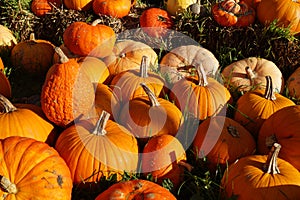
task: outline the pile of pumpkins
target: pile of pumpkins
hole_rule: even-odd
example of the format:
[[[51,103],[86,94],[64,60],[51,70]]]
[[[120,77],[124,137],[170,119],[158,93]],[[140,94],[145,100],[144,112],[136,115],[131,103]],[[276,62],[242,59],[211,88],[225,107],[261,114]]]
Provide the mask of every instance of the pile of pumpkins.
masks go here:
[[[225,198],[237,195],[242,199],[247,199],[249,195],[255,194],[257,198],[266,199],[270,197],[295,199],[300,196],[300,167],[298,146],[299,138],[300,106],[283,94],[286,86],[289,98],[298,99],[300,95],[299,74],[297,69],[286,82],[278,68],[273,62],[263,58],[251,57],[232,63],[221,70],[218,61],[211,52],[199,45],[182,45],[171,50],[160,59],[154,49],[142,42],[134,40],[118,40],[113,29],[96,21],[90,24],[85,22],[74,22],[67,27],[63,36],[64,43],[60,47],[56,47],[48,41],[36,39],[32,33],[30,40],[17,43],[9,29],[1,27],[6,37],[1,42],[1,48],[9,49],[12,67],[19,67],[38,77],[45,77],[40,96],[40,105],[10,102],[12,95],[10,83],[4,72],[4,66],[0,64],[0,114],[1,148],[0,178],[1,196],[6,197],[16,195],[28,199],[36,198],[45,199],[72,199],[72,187],[96,187],[101,178],[116,174],[119,182],[100,194],[96,199],[120,198],[128,195],[137,196],[143,194],[145,198],[160,199],[176,199],[172,193],[161,186],[162,181],[167,178],[171,180],[175,190],[184,182],[184,170],[192,171],[194,166],[187,162],[186,147],[181,140],[182,135],[187,137],[188,146],[194,150],[196,159],[206,157],[209,162],[211,172],[219,166],[225,170],[221,183]],[[121,181],[124,173],[136,173],[151,174],[158,182],[154,183],[145,180]],[[236,107],[234,113],[230,118],[227,113],[229,105]],[[230,0],[224,4],[237,8],[236,2]],[[144,29],[150,36],[157,37],[157,35]],[[242,94],[237,98],[233,94],[237,93]]]

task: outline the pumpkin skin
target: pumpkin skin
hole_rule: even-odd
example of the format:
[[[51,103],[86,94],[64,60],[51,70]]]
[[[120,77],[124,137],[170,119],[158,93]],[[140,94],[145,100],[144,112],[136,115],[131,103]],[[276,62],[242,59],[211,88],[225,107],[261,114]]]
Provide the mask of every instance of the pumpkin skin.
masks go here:
[[[273,113],[285,107],[295,105],[293,101],[282,95],[278,93],[274,92],[272,85],[272,81],[270,76],[267,76],[267,85],[265,89],[259,89],[253,90],[248,92],[243,95],[237,100],[236,111],[234,115],[234,119],[242,125],[256,138],[259,132],[260,128],[264,121],[270,117]]]
[[[141,163],[143,164],[141,168],[144,175],[151,174],[154,179],[158,184],[162,184],[162,181],[167,178],[171,180],[175,189],[178,189],[183,180],[184,167],[179,162],[186,162],[187,159],[185,151],[182,145],[179,140],[175,137],[171,135],[165,134],[166,135],[155,136],[149,139],[149,140],[143,149],[142,159]]]
[[[52,11],[53,7],[53,6],[58,7],[60,7],[62,3],[61,0],[33,0],[31,4],[31,10],[36,16],[41,17],[45,16],[48,12]]]
[[[212,14],[216,22],[222,26],[232,26],[243,27],[248,26],[253,23],[254,23],[256,17],[256,13],[254,9],[253,8],[248,6],[245,2],[237,0],[224,0],[220,2],[216,2],[212,7]]]
[[[293,199],[298,199],[300,195],[300,176],[299,171],[288,162],[277,157],[278,150],[276,146],[275,152],[271,151],[269,155],[252,155],[240,158],[237,162],[233,163],[224,174],[220,184],[224,188],[225,196],[223,199],[227,199],[233,196],[237,196],[239,200],[247,200],[251,199],[255,200],[272,199],[280,200]],[[281,149],[279,153],[280,155]]]
[[[277,20],[277,26],[287,27],[290,26],[290,30],[292,34],[298,35],[300,32],[300,18],[299,14],[300,10],[300,5],[299,1],[286,0],[280,1],[282,0],[265,0],[260,2],[257,8],[257,17],[259,21],[263,24],[267,26],[271,23],[276,19]]]
[[[84,72],[80,70],[80,65],[73,59],[68,59],[63,53],[59,47],[54,49],[61,55],[62,59],[62,63],[57,63],[51,66],[46,75],[46,78],[43,84],[41,94],[41,106],[44,112],[48,119],[57,125],[61,127],[66,127],[70,125],[76,119],[88,113],[94,103],[95,95],[94,91],[94,87],[88,76]]]
[[[140,20],[140,26],[145,33],[152,37],[163,37],[167,35],[167,30],[172,28],[174,23],[172,18],[170,14],[165,10],[160,8],[149,8],[145,10],[141,13]]]
[[[108,119],[109,115],[105,110],[100,117],[87,120],[79,120],[75,125],[71,126],[63,131],[58,138],[55,147],[59,153],[66,162],[70,169],[72,179],[74,184],[84,188],[84,185],[93,185],[100,181],[100,178],[105,176],[108,177],[113,174],[117,174],[117,181],[121,180],[125,170],[127,173],[136,172],[138,163],[138,148],[137,141],[129,131],[125,128],[113,121]]]
[[[250,155],[254,154],[256,149],[256,142],[250,132],[246,129],[240,124],[236,121],[230,118],[223,116],[214,116],[216,117],[211,117],[201,122],[197,130],[197,132],[192,144],[194,151],[196,154],[196,159],[205,156],[207,159],[209,165],[209,169],[212,171],[216,170],[218,165],[223,169],[225,169],[227,165],[234,163],[238,159]]]
[[[94,13],[98,15],[100,14],[110,16],[116,18],[122,18],[126,16],[130,13],[130,11],[132,4],[131,0],[93,0],[93,9]]]
[[[65,30],[63,34],[63,40],[66,47],[73,53],[80,56],[92,56],[102,58],[111,54],[113,48],[116,40],[116,36],[114,30],[108,26],[103,24],[99,24],[101,20],[96,18],[91,24],[84,22],[79,21],[71,23]]]
[[[185,10],[191,5],[196,2],[193,0],[169,0],[165,1],[166,10],[173,16],[177,15],[181,13]]]
[[[251,7],[256,11],[259,3],[262,1],[260,0],[243,0],[247,5]]]
[[[169,52],[163,56],[160,62],[160,71],[164,77],[168,77],[166,79],[170,80],[170,87],[179,80],[183,78],[190,77],[195,77],[197,80],[196,66],[201,63],[205,70],[207,76],[214,76],[219,68],[219,63],[212,52],[200,46],[194,45],[184,45],[173,49]]]
[[[2,139],[11,136],[18,136],[32,138],[38,141],[45,142],[49,144],[49,145],[53,145],[56,133],[56,129],[54,125],[50,123],[43,113],[41,108],[32,104],[13,104],[6,98],[0,94],[0,110],[2,110],[0,113],[0,119],[1,129],[0,138]]]
[[[272,114],[269,118],[265,120],[260,129],[258,136],[257,142],[258,154],[266,154],[272,146],[274,142],[281,143],[282,148],[279,154],[279,158],[282,158],[290,163],[296,168],[300,171],[300,154],[298,150],[300,138],[299,140],[300,125],[299,127],[300,119],[300,105],[294,105],[292,106],[285,107],[279,110]]]
[[[90,0],[63,0],[63,2],[66,7],[67,8],[72,10],[83,11],[87,11],[91,9],[92,9],[92,2],[94,1]]]
[[[1,56],[0,59],[0,71],[4,72],[2,71],[4,71],[4,66]]]
[[[297,100],[299,99],[300,95],[300,67],[298,67],[289,77],[287,81],[287,85],[288,93],[289,96]]]
[[[7,191],[0,189],[0,195],[5,199],[14,199],[18,200],[25,199],[34,199],[71,200],[72,187],[73,187],[69,169],[64,160],[60,156],[56,150],[43,142],[37,141],[33,139],[24,137],[12,136],[1,140],[0,141],[1,150],[0,153],[1,160],[0,164],[1,184],[5,181],[2,180],[6,178],[14,185],[9,187],[13,190]],[[6,188],[2,184],[0,188]]]
[[[175,196],[168,190],[157,184],[153,182],[141,179],[134,179],[136,180],[124,181],[120,182],[113,185],[103,192],[98,195],[95,200],[111,199],[128,200],[140,199],[149,200],[176,200]]]
[[[11,86],[9,79],[5,76],[4,72],[0,70],[0,94],[1,94],[7,98],[11,98],[12,93]]]
[[[271,76],[272,81],[274,90],[279,93],[283,91],[284,87],[284,80],[280,69],[276,66],[274,62],[268,60],[263,58],[251,57],[247,57],[249,58],[242,59],[232,63],[224,68],[222,72],[221,72],[223,77],[225,86],[228,88],[232,88],[236,89],[241,92],[244,93],[255,88],[260,88],[264,89],[266,85],[266,76]]]
[[[0,25],[0,53],[1,55],[5,53],[7,54],[14,46],[18,43],[17,40],[10,29],[9,30],[6,26]]]
[[[103,59],[104,63],[105,62],[109,69],[111,75],[113,76],[124,71],[131,69],[139,69],[140,67],[141,61],[143,56],[145,55],[148,57],[149,61],[151,67],[157,68],[158,57],[156,53],[151,47],[144,43],[138,41],[130,40],[124,40],[116,43],[111,54]],[[150,67],[149,70],[151,69]]]

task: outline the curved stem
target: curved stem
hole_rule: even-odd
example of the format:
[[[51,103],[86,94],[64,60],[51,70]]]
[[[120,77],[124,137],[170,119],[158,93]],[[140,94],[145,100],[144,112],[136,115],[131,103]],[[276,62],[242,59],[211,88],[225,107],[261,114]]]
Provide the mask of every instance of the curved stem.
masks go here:
[[[37,40],[35,38],[35,34],[33,33],[31,33],[30,36],[29,40]]]
[[[99,119],[96,124],[95,128],[92,133],[99,136],[101,135],[105,135],[107,133],[105,129],[108,119],[109,121],[110,114],[106,111],[103,110]]]
[[[0,187],[6,192],[10,194],[17,194],[18,191],[16,186],[13,182],[12,184],[11,181],[7,178],[3,176],[0,175]]]
[[[207,86],[208,84],[206,73],[202,64],[201,62],[200,64],[196,66],[196,70],[199,78],[199,81],[198,85],[201,86]]]
[[[272,83],[272,79],[271,76],[267,76],[265,77],[266,79],[266,87],[264,97],[265,98],[269,100],[276,100],[276,98]]]
[[[280,172],[279,168],[278,167],[277,160],[279,152],[281,148],[281,145],[277,143],[274,143],[269,154],[267,158],[267,160],[263,167],[263,169],[266,173],[273,174],[279,174]]]
[[[148,96],[151,103],[152,108],[153,107],[156,106],[160,106],[160,102],[159,104],[157,97],[155,95],[149,88],[145,83],[141,83],[140,85],[141,85]]]
[[[147,74],[148,70],[148,58],[147,56],[143,56],[142,59],[140,67],[140,77],[144,78],[148,77],[148,72]]]
[[[61,63],[65,63],[69,61],[69,59],[64,53],[60,47],[55,47],[55,52],[59,55],[60,61]]]
[[[91,25],[91,26],[95,26],[101,22],[103,20],[99,19],[97,19],[93,21]]]
[[[3,112],[6,113],[12,112],[18,109],[5,97],[1,94],[0,95],[0,104],[2,108],[3,106]]]

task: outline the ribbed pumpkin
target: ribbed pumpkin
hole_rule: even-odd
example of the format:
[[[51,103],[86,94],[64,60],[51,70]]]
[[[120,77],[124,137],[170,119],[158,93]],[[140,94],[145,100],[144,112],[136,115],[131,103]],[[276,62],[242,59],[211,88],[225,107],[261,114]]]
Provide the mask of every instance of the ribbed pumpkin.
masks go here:
[[[224,115],[226,111],[226,104],[231,101],[231,95],[229,91],[219,82],[215,79],[207,76],[205,71],[201,63],[196,66],[196,73],[198,74],[199,80],[184,78],[175,83],[171,89],[170,96],[171,101],[174,101],[176,106],[183,112],[187,112],[191,114],[196,118],[200,120],[204,120],[208,117],[214,116],[220,114]]]
[[[144,90],[142,86],[139,84],[144,83],[149,87],[149,89],[156,95],[154,96],[159,96],[164,87],[165,83],[164,79],[156,73],[152,72],[149,72],[149,60],[147,56],[143,56],[141,61],[140,68],[141,69],[136,70],[134,69],[125,71],[118,74],[114,76],[110,84],[110,85],[113,89],[113,91],[119,99],[120,101],[125,102],[126,102],[134,98],[142,96],[147,96],[147,94]]]
[[[179,140],[175,137],[171,135],[165,134],[166,135],[155,136],[150,139],[147,143],[143,149],[142,158],[141,162],[142,166],[141,168],[144,175],[151,174],[155,181],[156,179],[158,184],[162,184],[163,179],[170,179],[175,189],[179,189],[178,188],[184,179],[184,167],[179,162],[186,162],[187,158],[186,155],[185,150]]]
[[[9,80],[6,76],[3,71],[0,70],[0,94],[1,94],[7,98],[11,98],[12,92],[11,85]]]
[[[133,199],[154,200],[176,200],[176,198],[170,191],[156,183],[146,180],[140,179],[136,179],[134,180],[126,181],[122,181],[115,184],[114,184],[106,190],[98,195],[95,200],[113,199],[124,200]]]
[[[59,153],[66,162],[70,169],[72,179],[74,184],[84,187],[84,185],[90,186],[88,183],[92,185],[97,184],[104,176],[108,177],[113,174],[117,174],[117,180],[121,180],[122,174],[126,173],[136,172],[138,164],[138,148],[136,139],[133,136],[128,130],[115,122],[109,119],[109,114],[104,110],[99,118],[97,118],[86,120],[81,120],[63,131],[58,138],[55,147]]]
[[[53,58],[55,50],[54,51],[55,46],[49,41],[40,39],[36,39],[34,33],[31,33],[29,40],[26,40],[19,43],[12,49],[11,54],[11,60],[13,68],[19,68],[23,70],[27,73],[31,75],[36,77],[40,77],[44,78],[48,70],[52,65]]]
[[[223,169],[225,169],[227,165],[235,162],[236,160],[246,156],[254,154],[256,149],[256,142],[250,132],[246,130],[243,126],[236,121],[228,117],[224,116],[217,116],[208,118],[201,123],[200,124],[197,130],[197,132],[192,144],[194,152],[195,152],[196,158],[202,158],[205,156],[208,162],[210,170],[215,171],[219,165]]]
[[[274,91],[272,84],[272,80],[270,76],[266,76],[266,89],[259,89],[253,90],[248,92],[243,95],[237,100],[236,111],[234,115],[234,119],[242,125],[243,125],[256,139],[261,126],[265,120],[269,118],[273,113],[285,107],[295,105],[293,101],[286,97]]]
[[[260,129],[257,141],[258,153],[263,154],[267,154],[269,150],[275,142],[280,143],[282,147],[282,149],[279,154],[279,158],[282,158],[290,163],[296,168],[300,171],[300,158],[299,160],[300,154],[299,150],[300,142],[300,125],[299,127],[300,121],[300,105],[294,105],[292,106],[285,107],[279,110],[272,114],[269,118],[265,120]]]
[[[100,24],[101,20],[96,18],[91,24],[81,21],[74,22],[69,25],[65,30],[63,34],[63,40],[66,47],[72,52],[80,56],[93,56],[101,58],[110,55],[114,46],[116,39],[116,35],[113,29],[109,26],[102,24]]]
[[[41,17],[45,16],[45,15],[51,11],[52,11],[53,7],[59,8],[60,7],[62,3],[61,0],[33,0],[31,3],[31,10],[36,16]]]
[[[64,160],[60,156],[55,149],[42,142],[30,138],[13,136],[0,140],[0,155],[1,159],[0,164],[0,195],[2,199],[12,199],[19,200],[32,199],[55,200],[71,200],[72,187],[73,187],[69,169]]]
[[[61,63],[57,63],[51,66],[47,73],[46,78],[42,87],[41,96],[41,106],[44,112],[48,119],[57,125],[63,127],[70,125],[76,119],[89,112],[94,102],[95,97],[94,88],[92,83],[89,78],[84,72],[80,70],[80,66],[75,59],[68,59],[63,53],[59,47],[56,47],[55,49],[61,57]]]
[[[6,98],[0,94],[0,122],[1,126],[0,133],[0,138],[2,139],[11,136],[18,136],[32,138],[39,141],[46,142],[51,145],[53,144],[54,138],[57,130],[54,125],[50,123],[44,115],[40,107],[30,104],[13,104]]]
[[[10,54],[10,50],[18,43],[17,40],[10,29],[9,30],[6,26],[0,25],[0,57],[3,53],[3,55],[8,55],[9,52]]]
[[[95,14],[99,15],[105,15],[110,16],[114,18],[122,18],[128,15],[132,6],[132,4],[131,0],[93,0],[93,2],[92,7]]]
[[[287,84],[288,95],[291,97],[296,99],[297,101],[300,97],[300,67],[299,67],[288,77]]]
[[[137,41],[128,39],[127,40],[123,40],[116,43],[113,49],[113,50],[112,54],[104,58],[104,61],[108,67],[111,75],[115,75],[124,71],[131,69],[139,69],[142,58],[145,54],[149,59],[149,63],[151,67],[155,67],[155,69],[157,68],[158,58],[158,57],[155,51],[148,45],[142,42]],[[148,69],[151,70],[151,68]]]
[[[244,200],[253,199],[257,200],[274,199],[279,200],[294,199],[298,199],[300,195],[300,172],[288,162],[282,159],[278,158],[278,153],[281,153],[280,147],[283,151],[285,148],[276,142],[268,153],[264,155],[252,155],[241,158],[231,165],[226,171],[223,176],[221,183],[222,188],[224,188],[224,199],[227,199],[231,197],[238,197],[239,200]]]
[[[90,0],[63,0],[63,2],[66,8],[68,9],[80,11],[87,11],[91,9],[92,7],[92,2],[94,1]]]

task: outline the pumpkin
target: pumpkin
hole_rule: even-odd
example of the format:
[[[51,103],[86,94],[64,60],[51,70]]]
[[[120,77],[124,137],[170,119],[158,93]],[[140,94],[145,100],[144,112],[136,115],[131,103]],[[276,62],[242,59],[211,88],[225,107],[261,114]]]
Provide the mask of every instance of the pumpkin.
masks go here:
[[[147,9],[143,11],[140,17],[140,26],[145,33],[152,37],[164,37],[168,34],[168,29],[172,28],[174,23],[172,18],[171,16],[166,10],[159,8],[152,7]]]
[[[285,107],[295,105],[293,101],[286,97],[280,94],[275,92],[272,85],[272,80],[270,76],[266,76],[266,89],[258,89],[250,91],[241,96],[237,101],[236,110],[234,115],[234,119],[242,125],[243,125],[256,139],[261,126],[265,120],[269,118],[273,113]]]
[[[222,0],[224,1],[214,3],[212,7],[212,12],[211,10],[214,19],[219,25],[224,26],[231,26],[244,27],[254,23],[256,17],[256,13],[254,9],[253,8],[248,6],[244,1],[234,0]]]
[[[138,138],[142,145],[144,143],[151,137],[156,135],[169,134],[174,136],[178,133],[179,128],[183,122],[183,118],[182,113],[174,104],[167,100],[156,96],[145,83],[141,83],[142,88],[143,88],[148,96],[143,96],[135,98],[125,103],[121,108],[119,116],[118,123],[126,127],[134,136]]]
[[[88,11],[92,9],[92,2],[94,1],[90,0],[63,0],[63,2],[66,8],[68,9],[80,11]]]
[[[0,94],[1,94],[7,98],[11,98],[12,94],[12,92],[11,85],[9,80],[6,76],[3,71],[0,70]]]
[[[166,134],[164,135],[155,136],[149,139],[143,150],[141,161],[142,165],[141,168],[144,175],[148,175],[151,174],[154,179],[158,184],[162,184],[163,179],[170,179],[175,189],[177,189],[184,180],[183,172],[184,174],[184,167],[179,162],[186,162],[187,158],[186,155],[185,150],[179,140],[175,137],[171,135]]]
[[[113,89],[113,91],[119,99],[122,102],[126,102],[134,98],[141,96],[147,96],[147,95],[142,86],[140,86],[141,83],[145,83],[154,94],[155,96],[159,96],[163,89],[164,85],[165,82],[163,78],[158,75],[158,74],[153,72],[149,72],[148,67],[149,69],[149,64],[148,57],[143,55],[139,70],[135,70],[135,69],[124,71],[114,76],[110,83],[110,85]]]
[[[134,179],[136,180],[123,181],[116,183],[111,186],[106,190],[98,195],[95,200],[112,199],[124,200],[131,199],[157,200],[176,200],[176,198],[170,191],[155,183],[147,180],[139,179]]]
[[[40,107],[36,106],[32,104],[13,104],[6,98],[0,94],[0,122],[1,126],[0,137],[2,139],[11,136],[18,136],[32,138],[38,141],[46,142],[50,145],[52,145],[54,141],[56,133],[56,129],[54,125],[50,123],[43,113]]]
[[[110,16],[116,18],[122,18],[128,15],[132,6],[132,4],[131,0],[93,0],[92,9],[93,7],[93,12],[97,15],[101,14],[104,15]]]
[[[21,42],[14,46],[12,50],[10,59],[13,67],[22,69],[25,72],[32,76],[42,78],[43,79],[46,74],[48,70],[52,65],[52,61],[54,54],[54,50],[55,46],[49,41],[41,39],[36,39],[34,33],[31,33],[29,39]]]
[[[70,171],[64,160],[60,156],[56,150],[45,143],[29,138],[16,136],[12,136],[1,140],[0,141],[0,155],[1,159],[0,166],[0,196],[4,199],[31,199],[71,200],[72,182],[70,175]]]
[[[251,7],[256,11],[259,3],[262,1],[260,0],[243,0],[247,5]]]
[[[179,14],[183,12],[190,6],[197,1],[193,0],[166,0],[165,3],[166,10],[167,10],[169,14],[174,16]]]
[[[18,43],[17,40],[11,30],[6,27],[7,26],[0,25],[0,55],[8,55],[13,47]]]
[[[275,20],[276,20],[276,25],[278,26],[287,28],[288,26],[291,33],[292,34],[299,34],[300,30],[300,18],[299,14],[300,10],[300,5],[299,1],[295,0],[296,1],[290,0],[263,0],[265,1],[261,1],[257,7],[257,17],[259,21],[263,24],[267,26]]]
[[[128,39],[126,40],[118,41],[115,45],[111,54],[103,59],[106,64],[108,67],[111,75],[113,76],[124,71],[131,69],[139,69],[140,67],[141,61],[143,56],[146,55],[148,56],[150,68],[148,68],[150,71],[152,66],[155,70],[156,68],[157,70],[158,56],[154,50],[149,46],[145,43],[133,40]]]
[[[280,70],[275,63],[269,60],[263,58],[251,57],[247,57],[249,58],[242,59],[234,62],[225,67],[222,71],[222,74],[224,81],[225,86],[230,89],[237,90],[243,93],[256,88],[262,88],[262,89],[266,87],[266,76],[270,76],[272,80],[274,90],[279,93],[283,91],[284,87],[284,79]]]
[[[66,127],[72,123],[76,119],[89,112],[94,102],[95,97],[94,88],[87,74],[80,70],[80,65],[73,59],[68,59],[59,47],[56,47],[55,49],[61,57],[61,63],[57,63],[51,66],[47,73],[46,78],[42,86],[41,97],[41,106],[45,114],[49,120],[57,125],[62,127]]]
[[[65,45],[66,44],[61,44],[59,47],[68,58],[78,60],[81,58],[82,58],[82,57],[71,52]],[[53,56],[53,65],[54,63],[58,63],[60,62],[60,58],[59,54],[55,52]]]
[[[196,81],[193,79],[184,78],[175,83],[171,89],[170,96],[171,101],[174,101],[175,105],[184,113],[189,113],[199,120],[203,120],[209,117],[214,116],[219,114],[223,115],[226,110],[226,104],[231,102],[231,95],[229,91],[219,82],[215,79],[207,76],[201,63],[196,66],[196,72],[200,78]]]
[[[93,118],[86,120],[79,120],[73,125],[64,130],[58,137],[55,147],[61,156],[66,162],[70,169],[72,179],[74,184],[80,187],[89,186],[89,185],[94,186],[101,178],[108,177],[113,174],[117,174],[117,180],[121,180],[122,176],[125,172],[129,173],[136,172],[138,163],[138,148],[136,139],[133,136],[128,130],[115,122],[109,119],[110,114],[104,111],[101,114],[100,118]]]
[[[258,136],[257,142],[258,154],[266,154],[275,142],[280,143],[283,149],[280,152],[279,157],[289,162],[296,168],[300,171],[300,154],[298,150],[299,145],[300,129],[299,122],[300,124],[300,105],[295,105],[291,106],[285,107],[279,110],[272,114],[269,118],[265,120],[260,129]]]
[[[80,56],[93,56],[101,58],[110,55],[114,46],[116,39],[116,35],[113,29],[109,26],[102,24],[98,24],[102,21],[100,19],[96,19],[90,24],[85,22],[79,21],[71,23],[65,30],[63,33],[63,40],[66,47],[73,53]]]
[[[287,89],[289,97],[293,98],[297,100],[299,99],[300,95],[300,67],[299,67],[288,77],[287,84]]]
[[[236,160],[246,156],[254,154],[256,149],[256,142],[250,132],[246,129],[240,124],[236,121],[228,117],[224,116],[217,116],[208,118],[202,122],[200,124],[197,130],[196,135],[193,141],[192,146],[195,153],[196,159],[205,157],[208,160],[209,168],[212,172],[216,170],[219,165],[223,169],[225,169],[227,165],[233,164]]]
[[[225,172],[221,181],[221,185],[224,189],[224,200],[234,196],[240,200],[253,199],[259,200],[268,199],[284,200],[287,199],[298,199],[300,195],[300,175],[297,169],[293,167],[290,163],[282,159],[278,158],[278,153],[285,148],[280,145],[281,144],[275,143],[267,155],[252,155],[241,158],[231,165]]]
[[[197,45],[183,45],[173,49],[169,52],[163,56],[160,62],[160,73],[168,80],[170,87],[176,82],[183,78],[189,77],[193,77],[197,78],[196,66],[201,63],[208,77],[209,76],[214,77],[219,67],[219,63],[214,54],[205,48]]]
[[[52,11],[53,7],[60,7],[62,3],[61,4],[61,0],[33,0],[31,4],[31,10],[36,16],[41,17],[45,16],[45,15],[51,11]]]
[[[4,66],[1,56],[0,59],[0,71],[4,72],[2,71],[4,71]]]

